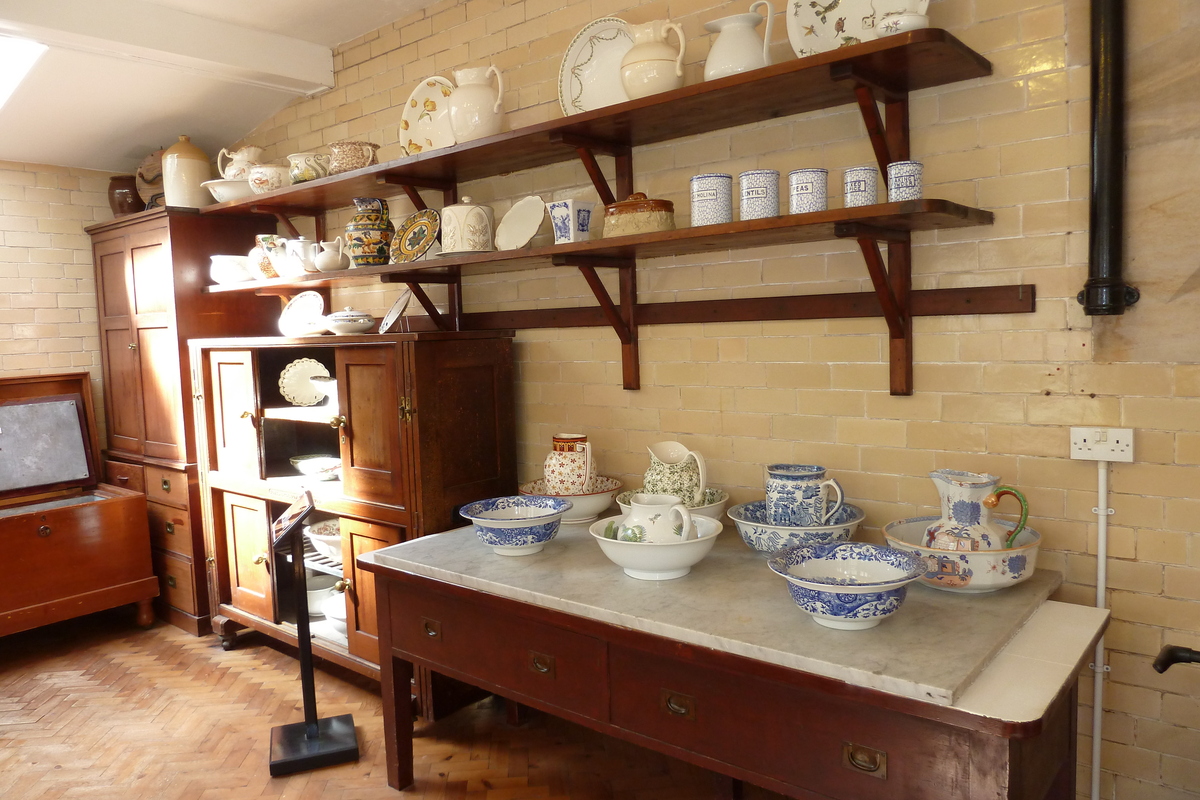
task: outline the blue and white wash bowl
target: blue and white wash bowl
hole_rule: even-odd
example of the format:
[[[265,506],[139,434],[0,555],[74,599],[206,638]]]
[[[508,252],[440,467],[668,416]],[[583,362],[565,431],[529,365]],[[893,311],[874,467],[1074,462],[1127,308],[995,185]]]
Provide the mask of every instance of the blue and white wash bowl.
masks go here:
[[[839,542],[825,545],[790,547],[778,553],[767,562],[771,570],[787,579],[791,595],[797,606],[812,616],[815,622],[825,627],[842,630],[861,630],[875,627],[898,610],[906,597],[908,584],[921,578],[925,572],[925,561],[915,554],[873,544],[857,542]]]
[[[846,502],[831,518],[828,525],[807,527],[801,526],[776,525],[769,523],[766,500],[737,505],[729,509],[728,515],[733,522],[746,545],[765,556],[770,556],[778,551],[788,547],[825,544],[849,540],[865,518],[865,512],[858,506]]]
[[[459,512],[465,518],[470,519],[480,540],[497,554],[507,556],[522,556],[540,552],[546,543],[556,536],[563,515],[573,507],[570,501],[555,497],[543,496],[508,496],[477,501],[462,507]]]

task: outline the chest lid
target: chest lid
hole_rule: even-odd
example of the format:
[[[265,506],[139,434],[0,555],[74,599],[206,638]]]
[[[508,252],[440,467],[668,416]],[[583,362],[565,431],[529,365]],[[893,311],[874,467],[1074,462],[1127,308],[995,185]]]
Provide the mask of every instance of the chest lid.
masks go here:
[[[0,500],[36,494],[40,495],[96,485],[98,481],[98,460],[87,373],[68,376],[29,376],[26,383],[19,378],[0,379]]]

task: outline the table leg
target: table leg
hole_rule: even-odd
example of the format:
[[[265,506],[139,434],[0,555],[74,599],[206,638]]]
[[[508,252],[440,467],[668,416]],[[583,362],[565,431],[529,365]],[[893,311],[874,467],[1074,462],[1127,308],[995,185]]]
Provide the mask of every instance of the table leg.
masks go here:
[[[140,627],[148,629],[153,626],[155,617],[151,601],[150,599],[144,599],[137,602],[137,613],[136,624]]]
[[[742,800],[743,796],[743,782],[725,775],[714,773],[713,778],[714,800]]]
[[[407,789],[414,784],[413,765],[413,746],[414,726],[412,712],[411,683],[413,675],[413,664],[401,659],[387,656],[387,651],[382,651],[386,660],[381,669],[381,696],[384,709],[384,732],[388,785],[399,790]]]
[[[506,720],[508,725],[514,727],[518,727],[528,722],[530,718],[530,711],[529,707],[515,701],[506,698],[504,699],[506,714]]]

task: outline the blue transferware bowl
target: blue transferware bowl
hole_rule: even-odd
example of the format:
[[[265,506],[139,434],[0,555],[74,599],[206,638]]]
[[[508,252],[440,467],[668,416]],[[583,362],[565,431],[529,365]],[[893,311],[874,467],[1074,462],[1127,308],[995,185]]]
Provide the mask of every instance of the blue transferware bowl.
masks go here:
[[[860,507],[847,503],[835,513],[827,525],[810,527],[800,526],[773,525],[768,521],[766,500],[737,505],[728,510],[728,515],[734,522],[743,541],[750,547],[765,556],[769,556],[784,548],[803,545],[816,545],[849,540],[865,517],[865,513]]]
[[[814,621],[826,627],[844,630],[859,630],[874,627],[899,609],[907,593],[907,585],[925,574],[925,561],[914,554],[873,544],[856,542],[838,542],[830,544],[791,547],[781,551],[768,561],[770,569],[787,579],[792,598],[800,608],[813,616]]]
[[[508,556],[528,555],[539,552],[557,534],[563,514],[573,507],[570,501],[551,496],[524,495],[493,498],[472,503],[462,507],[458,513],[474,523],[476,533],[484,544],[492,547],[496,554]]]

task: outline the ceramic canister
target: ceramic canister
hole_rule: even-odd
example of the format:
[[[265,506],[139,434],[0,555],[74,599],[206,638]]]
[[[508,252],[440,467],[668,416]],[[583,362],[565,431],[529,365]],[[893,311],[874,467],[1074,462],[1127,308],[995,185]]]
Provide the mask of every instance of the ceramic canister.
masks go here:
[[[732,210],[732,175],[725,173],[706,173],[691,177],[691,225],[694,227],[706,225],[728,223],[733,221]]]
[[[921,199],[923,191],[923,163],[915,161],[901,161],[888,164],[888,202],[897,202]]]
[[[878,170],[872,166],[859,166],[846,169],[844,173],[844,207],[848,208],[872,205],[877,203]]]
[[[554,234],[555,245],[590,240],[590,226],[595,203],[574,199],[552,201],[548,207]]]
[[[462,252],[481,252],[494,250],[494,213],[491,206],[474,204],[471,197],[463,197],[460,203],[446,206],[441,210],[442,249],[443,253]]]
[[[779,216],[779,200],[778,196],[779,174],[778,170],[754,170],[741,173],[739,177],[740,189],[740,220],[769,218]]]
[[[844,504],[844,496],[839,483],[833,478],[826,479],[826,470],[823,466],[791,464],[774,464],[768,466],[766,509],[769,523],[774,525],[810,527],[827,525],[828,521]],[[836,500],[830,501],[830,494],[836,494]]]
[[[789,213],[796,214],[824,211],[828,208],[827,192],[828,172],[822,168],[805,168],[789,172]]]

